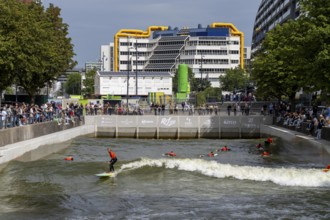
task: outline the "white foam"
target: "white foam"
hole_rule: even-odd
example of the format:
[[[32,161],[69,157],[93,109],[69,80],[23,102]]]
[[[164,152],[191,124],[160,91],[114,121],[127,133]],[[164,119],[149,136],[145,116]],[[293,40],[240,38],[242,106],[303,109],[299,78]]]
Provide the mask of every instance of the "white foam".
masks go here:
[[[211,161],[200,159],[154,159],[142,158],[141,160],[122,165],[119,172],[141,168],[146,166],[155,167],[164,167],[170,169],[175,169],[200,173],[204,175],[219,178],[223,178],[232,177],[241,180],[270,181],[279,185],[288,186],[318,187],[330,187],[330,172],[325,173],[320,169],[308,169],[286,168],[268,168],[257,166],[242,166],[218,163],[215,161]]]

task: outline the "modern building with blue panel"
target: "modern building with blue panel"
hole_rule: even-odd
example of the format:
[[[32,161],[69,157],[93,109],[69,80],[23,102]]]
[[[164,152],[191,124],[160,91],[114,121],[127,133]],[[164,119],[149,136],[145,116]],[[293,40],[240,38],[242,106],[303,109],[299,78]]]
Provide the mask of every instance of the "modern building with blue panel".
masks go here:
[[[170,72],[173,76],[177,69],[179,64],[186,64],[193,70],[196,78],[206,78],[210,81],[212,86],[219,87],[219,76],[225,74],[226,70],[238,67],[244,68],[244,34],[238,30],[233,24],[227,23],[213,23],[205,27],[199,25],[194,28],[172,28],[169,26],[151,26],[146,31],[131,29],[122,29],[115,35],[112,49],[107,49],[103,44],[101,51],[101,57],[106,56],[103,63],[103,69],[107,72],[107,67],[114,66],[114,71],[123,72],[133,72],[137,75],[141,72]]]

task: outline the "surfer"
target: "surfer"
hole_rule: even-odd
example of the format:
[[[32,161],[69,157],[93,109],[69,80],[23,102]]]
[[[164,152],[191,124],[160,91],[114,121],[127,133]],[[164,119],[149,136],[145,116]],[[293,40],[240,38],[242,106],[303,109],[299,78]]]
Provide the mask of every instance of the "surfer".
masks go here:
[[[264,150],[263,146],[262,146],[260,142],[256,147],[259,152],[262,153]]]
[[[214,157],[215,155],[212,150],[208,155],[210,157]]]
[[[265,144],[269,144],[273,143],[273,139],[270,137],[266,139],[268,140],[265,141]]]
[[[227,146],[223,146],[225,147],[221,148],[221,151],[230,151],[230,150]]]
[[[172,151],[165,153],[166,156],[171,156],[172,157],[177,155]]]
[[[115,153],[109,148],[107,149],[109,154],[109,155],[111,159],[109,162],[109,168],[110,172],[114,172],[115,170],[114,171],[114,167],[113,165],[117,162],[117,158]]]

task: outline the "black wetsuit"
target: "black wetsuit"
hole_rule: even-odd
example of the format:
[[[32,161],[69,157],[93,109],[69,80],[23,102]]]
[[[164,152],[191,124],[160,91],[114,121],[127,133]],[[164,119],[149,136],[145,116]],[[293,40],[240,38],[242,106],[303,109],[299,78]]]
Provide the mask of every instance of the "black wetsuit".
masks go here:
[[[114,171],[114,166],[113,166],[117,161],[117,157],[114,158],[110,160],[109,168],[110,172],[114,172],[115,170]]]

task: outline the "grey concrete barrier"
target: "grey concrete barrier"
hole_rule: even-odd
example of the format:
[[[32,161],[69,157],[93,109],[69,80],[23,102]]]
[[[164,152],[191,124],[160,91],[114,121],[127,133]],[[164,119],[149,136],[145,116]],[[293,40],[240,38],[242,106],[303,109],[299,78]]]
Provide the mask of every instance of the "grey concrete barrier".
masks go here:
[[[61,131],[80,126],[84,124],[84,121],[82,117],[82,121],[75,119],[74,124],[71,120],[71,122],[67,124],[63,123],[59,125],[58,122],[54,121],[45,122],[28,125],[17,127],[5,129],[1,129],[0,132],[0,147],[10,144],[11,144],[31,139],[42,136]]]
[[[133,138],[150,138],[173,139],[200,138],[258,138],[261,134],[261,124],[272,124],[272,116],[200,116],[178,115],[161,116],[163,115],[152,116],[148,115],[136,116],[100,115],[102,116],[86,116],[86,125],[94,125],[96,130],[95,131],[97,137]]]

